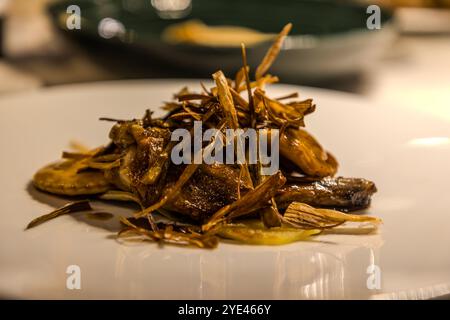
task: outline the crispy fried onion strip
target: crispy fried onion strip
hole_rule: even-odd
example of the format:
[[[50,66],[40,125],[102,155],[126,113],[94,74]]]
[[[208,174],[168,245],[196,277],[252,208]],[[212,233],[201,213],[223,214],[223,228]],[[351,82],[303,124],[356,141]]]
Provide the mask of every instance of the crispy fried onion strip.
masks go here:
[[[373,224],[375,226],[383,222],[380,218],[364,215],[356,215],[344,213],[335,210],[327,209],[315,208],[303,203],[297,202],[293,202],[288,207],[283,217],[283,222],[289,225],[303,229],[327,229],[336,227],[346,222],[369,223]]]
[[[130,241],[147,241],[156,242],[161,245],[164,244],[172,244],[182,246],[192,246],[202,248],[215,248],[218,244],[218,238],[212,233],[207,233],[203,234],[199,233],[187,226],[178,226],[176,231],[173,224],[167,224],[163,227],[153,231],[143,227],[141,227],[133,223],[128,219],[124,217],[120,217],[120,220],[126,227],[118,233],[118,238],[123,238]]]
[[[285,38],[290,31],[292,27],[292,23],[288,23],[282,30],[278,35],[276,39],[264,57],[260,64],[257,68],[255,73],[255,77],[258,81],[268,70],[275,60],[280,51]]]

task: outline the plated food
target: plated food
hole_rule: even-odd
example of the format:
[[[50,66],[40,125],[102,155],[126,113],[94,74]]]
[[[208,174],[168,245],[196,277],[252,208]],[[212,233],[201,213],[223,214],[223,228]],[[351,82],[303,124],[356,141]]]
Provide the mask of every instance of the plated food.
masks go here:
[[[373,232],[381,220],[372,216],[350,214],[349,211],[368,207],[376,188],[373,182],[360,178],[334,177],[338,169],[338,161],[305,129],[305,117],[316,110],[312,99],[297,100],[298,94],[275,98],[267,96],[265,89],[267,85],[278,81],[277,77],[267,73],[292,25],[288,24],[280,33],[254,73],[254,79],[250,79],[250,71],[243,46],[243,65],[232,80],[219,71],[212,75],[216,85],[209,89],[203,86],[203,92],[197,93],[185,88],[174,95],[174,100],[165,104],[166,116],[155,118],[148,109],[142,118],[129,120],[101,118],[114,123],[109,135],[111,141],[106,145],[89,151],[79,146],[77,152],[64,152],[61,161],[46,166],[38,171],[33,178],[34,186],[42,191],[65,196],[88,197],[84,200],[77,200],[49,214],[33,220],[28,227],[33,227],[40,223],[57,216],[90,209],[89,199],[94,198],[135,202],[140,207],[133,217],[120,217],[124,229],[119,234],[120,238],[211,248],[217,246],[219,239],[228,239],[244,243],[275,245],[306,239],[324,232],[355,233]],[[247,151],[243,161],[175,163],[171,156],[178,143],[172,139],[174,132],[182,130],[192,133],[199,122],[203,130],[214,129],[221,134],[228,129],[269,133],[277,132],[279,148],[268,150],[273,153],[279,150],[279,169],[268,175],[262,174],[267,164],[260,151],[256,153],[256,161],[251,161],[251,155]],[[213,149],[218,153],[217,142],[222,139],[216,136],[203,143],[198,151],[204,153]],[[344,223],[358,223],[357,227],[341,228]],[[189,156],[196,157],[195,146]],[[235,159],[239,158],[239,150],[235,150]],[[222,145],[224,151],[228,145],[226,140]]]

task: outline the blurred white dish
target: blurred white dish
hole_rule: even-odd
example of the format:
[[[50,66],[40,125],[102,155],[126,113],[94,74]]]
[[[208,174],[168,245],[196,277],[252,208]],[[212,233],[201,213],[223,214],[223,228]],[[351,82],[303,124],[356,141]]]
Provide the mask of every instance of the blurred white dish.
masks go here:
[[[163,100],[168,100],[176,90],[187,84],[192,88],[200,88],[197,81],[177,81],[156,80],[102,83],[68,86],[3,97],[0,101],[0,147],[2,151],[0,197],[1,208],[0,241],[0,296],[18,298],[211,299],[252,298],[256,299],[399,298],[429,298],[450,293],[450,256],[448,250],[450,243],[450,213],[448,179],[450,175],[450,131],[448,123],[396,108],[370,105],[367,101],[351,95],[310,88],[281,85],[271,86],[268,93],[279,96],[299,90],[301,97],[313,97],[318,106],[317,112],[307,118],[307,128],[335,155],[341,164],[340,175],[363,177],[374,180],[379,190],[369,211],[385,220],[378,235],[362,236],[331,235],[319,237],[314,241],[275,247],[266,247],[223,244],[211,251],[166,246],[162,249],[153,244],[123,245],[110,238],[117,223],[85,220],[80,215],[64,216],[27,231],[23,229],[31,219],[52,209],[51,205],[63,204],[65,200],[35,191],[29,184],[33,173],[41,166],[56,159],[72,138],[93,146],[105,143],[111,123],[97,121],[98,117],[131,118],[141,116],[146,108],[157,108]],[[66,270],[69,265],[78,265],[81,269],[81,290],[66,289]],[[380,267],[381,289],[369,289],[367,269],[372,263]],[[96,202],[95,207],[125,215],[132,210]]]

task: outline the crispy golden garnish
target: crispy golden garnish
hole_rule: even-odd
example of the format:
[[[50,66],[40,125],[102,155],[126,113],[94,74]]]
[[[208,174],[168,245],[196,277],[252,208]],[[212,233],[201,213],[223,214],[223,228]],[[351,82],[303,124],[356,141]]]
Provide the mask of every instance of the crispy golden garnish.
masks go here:
[[[282,45],[285,38],[289,33],[292,28],[292,23],[288,23],[282,30],[278,35],[276,39],[264,57],[261,63],[256,70],[255,75],[256,80],[259,80],[268,70],[275,60],[279,53]]]

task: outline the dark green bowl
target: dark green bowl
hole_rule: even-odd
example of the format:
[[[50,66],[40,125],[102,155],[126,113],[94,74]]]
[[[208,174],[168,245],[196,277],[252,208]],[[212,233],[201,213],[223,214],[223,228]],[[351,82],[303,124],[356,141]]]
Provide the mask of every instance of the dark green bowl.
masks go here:
[[[272,67],[271,72],[287,79],[304,80],[320,80],[358,72],[363,70],[382,54],[393,39],[394,31],[391,12],[382,10],[381,30],[368,30],[366,26],[367,15],[365,6],[324,1],[252,0],[223,0],[219,1],[207,0],[193,0],[191,8],[182,19],[164,19],[159,16],[149,0],[65,0],[50,6],[50,12],[56,25],[65,32],[88,38],[116,44],[126,47],[143,49],[153,56],[157,56],[172,65],[199,71],[205,74],[221,69],[228,73],[236,71],[241,65],[240,48],[224,48],[201,46],[169,44],[161,40],[161,32],[171,24],[190,19],[198,19],[209,25],[233,25],[249,27],[263,32],[278,33],[287,22],[292,22],[294,26],[277,61]],[[69,5],[78,5],[81,10],[81,30],[67,30],[65,22],[60,20]],[[253,67],[257,65],[270,44],[263,43],[248,49],[249,64]],[[113,22],[110,32],[98,32],[102,21]]]

